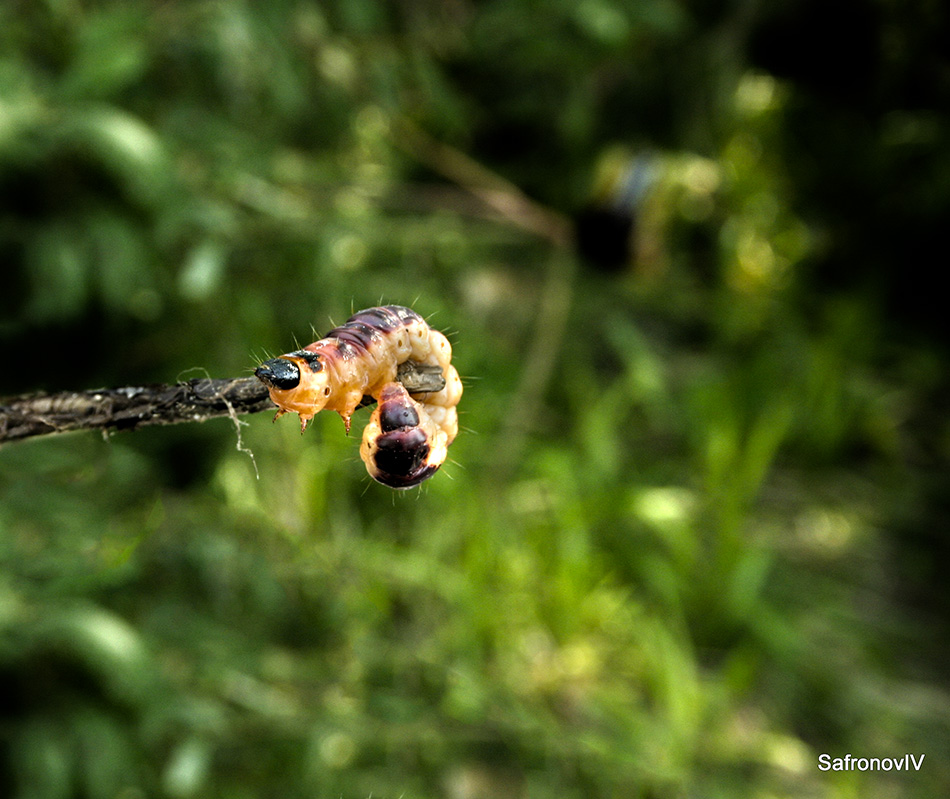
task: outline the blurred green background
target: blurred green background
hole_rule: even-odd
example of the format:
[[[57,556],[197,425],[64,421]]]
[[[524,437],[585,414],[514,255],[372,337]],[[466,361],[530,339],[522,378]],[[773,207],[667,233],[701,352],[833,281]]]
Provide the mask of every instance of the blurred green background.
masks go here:
[[[261,359],[314,339],[356,309],[384,302],[410,304],[451,337],[466,390],[452,461],[420,490],[398,494],[370,482],[356,453],[365,411],[348,439],[336,414],[320,414],[302,438],[294,419],[248,418],[240,439],[228,419],[113,436],[75,434],[0,446],[0,795],[26,799],[185,797],[556,799],[595,797],[938,797],[950,793],[947,558],[950,515],[947,316],[939,285],[950,197],[950,9],[925,0],[761,3],[657,0],[271,0],[7,0],[0,8],[0,395],[247,375]],[[817,755],[897,756],[926,754],[920,772],[821,773]]]

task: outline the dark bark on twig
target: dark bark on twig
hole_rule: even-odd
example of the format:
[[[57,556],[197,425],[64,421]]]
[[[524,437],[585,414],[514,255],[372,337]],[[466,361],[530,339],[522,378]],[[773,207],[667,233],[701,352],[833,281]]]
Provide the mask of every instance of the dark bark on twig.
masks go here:
[[[117,388],[16,397],[0,401],[0,443],[56,433],[79,430],[123,431],[149,425],[161,425],[205,421],[212,418],[240,415],[275,409],[266,387],[255,377],[231,379],[195,379],[176,384]],[[414,394],[438,391],[445,385],[440,367],[407,362],[400,366],[397,378]],[[367,396],[363,405],[375,402]]]

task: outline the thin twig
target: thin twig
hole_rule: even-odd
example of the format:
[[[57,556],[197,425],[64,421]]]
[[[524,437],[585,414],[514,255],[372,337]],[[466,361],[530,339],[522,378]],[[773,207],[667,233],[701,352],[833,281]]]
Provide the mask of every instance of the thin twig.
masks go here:
[[[230,379],[196,379],[172,385],[157,385],[21,396],[0,401],[0,443],[56,433],[80,430],[122,431],[150,425],[164,425],[188,422],[201,422],[214,418],[255,413],[274,408],[265,386],[255,377]],[[397,377],[413,395],[436,391],[445,386],[440,367],[407,362],[400,366]],[[375,402],[372,398],[366,397],[363,405]]]
[[[544,284],[540,295],[532,333],[528,341],[520,379],[501,435],[506,447],[499,458],[497,473],[506,477],[513,473],[522,456],[529,438],[536,430],[545,413],[544,402],[538,398],[545,396],[549,386],[557,374],[558,360],[561,355],[566,327],[573,301],[576,260],[568,256],[562,251],[555,251],[548,265]]]
[[[461,151],[432,137],[408,119],[402,118],[394,123],[394,142],[419,161],[470,193],[512,224],[560,247],[569,247],[572,239],[572,226],[569,220],[561,214],[533,200],[514,184]]]

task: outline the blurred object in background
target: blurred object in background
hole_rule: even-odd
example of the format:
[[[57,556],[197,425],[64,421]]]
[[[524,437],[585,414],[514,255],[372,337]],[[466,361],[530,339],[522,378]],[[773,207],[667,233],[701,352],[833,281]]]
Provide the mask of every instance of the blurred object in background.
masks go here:
[[[720,166],[714,160],[691,153],[672,153],[649,149],[635,151],[619,146],[606,149],[597,162],[591,198],[575,216],[576,250],[586,265],[605,274],[615,275],[634,270],[640,278],[655,279],[664,274],[669,267],[671,252],[683,243],[685,229],[710,222],[716,207],[717,194],[722,182]],[[703,258],[692,258],[687,267],[692,270],[703,270]]]
[[[660,176],[660,157],[650,150],[632,155],[618,148],[609,150],[602,156],[597,166],[592,199],[576,215],[576,244],[579,254],[588,265],[607,273],[619,273],[632,262],[635,250],[635,238],[644,202]]]

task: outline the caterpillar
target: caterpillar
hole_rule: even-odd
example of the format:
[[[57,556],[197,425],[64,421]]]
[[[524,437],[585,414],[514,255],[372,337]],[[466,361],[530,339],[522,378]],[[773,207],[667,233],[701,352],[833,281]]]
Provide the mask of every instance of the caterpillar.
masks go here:
[[[443,334],[430,328],[423,318],[408,307],[389,305],[361,310],[323,338],[303,348],[266,361],[254,373],[267,386],[272,401],[279,407],[275,419],[290,411],[298,414],[302,433],[309,422],[321,409],[338,411],[349,433],[352,415],[367,394],[378,402],[365,428],[359,453],[371,478],[397,490],[415,486],[433,475],[441,466],[458,431],[456,408],[463,390],[456,368],[451,364],[452,347]],[[409,360],[441,369],[445,387],[414,399],[404,385],[397,381],[397,367]]]

